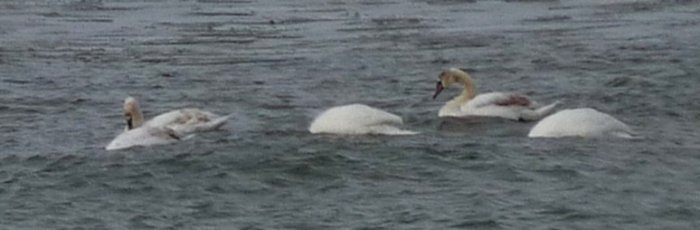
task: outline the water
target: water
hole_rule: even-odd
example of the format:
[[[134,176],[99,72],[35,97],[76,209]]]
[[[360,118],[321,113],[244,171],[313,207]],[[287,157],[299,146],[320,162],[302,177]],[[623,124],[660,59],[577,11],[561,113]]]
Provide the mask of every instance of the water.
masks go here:
[[[651,0],[647,1],[458,1],[454,0],[376,1],[313,1],[208,0],[192,1],[67,1],[1,1],[0,6],[0,205],[0,226],[5,229],[697,229],[700,224],[700,131],[700,103],[697,98],[700,81],[700,4],[696,1]],[[562,108],[593,107],[611,114],[630,125],[645,138],[640,140],[530,139],[525,137],[532,124],[490,119],[437,119],[438,108],[457,90],[446,91],[435,102],[431,98],[439,71],[448,67],[470,68],[480,91],[520,91],[544,103],[562,99]],[[107,152],[103,148],[123,127],[121,103],[128,94],[139,98],[147,118],[175,108],[193,106],[235,116],[222,132],[209,133],[172,145]],[[422,135],[394,137],[343,137],[309,134],[306,130],[314,115],[328,107],[357,101],[404,116],[407,129],[421,131]]]

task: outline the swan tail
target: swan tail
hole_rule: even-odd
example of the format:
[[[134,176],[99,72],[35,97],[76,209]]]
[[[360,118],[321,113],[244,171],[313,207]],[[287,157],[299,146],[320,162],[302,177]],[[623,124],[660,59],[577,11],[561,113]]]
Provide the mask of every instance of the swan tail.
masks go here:
[[[225,116],[219,117],[213,120],[203,124],[202,125],[197,127],[197,131],[206,131],[218,129],[227,123],[227,122],[231,115],[227,115]]]
[[[529,121],[533,121],[538,120],[552,113],[556,107],[558,105],[562,102],[559,101],[555,101],[555,102],[545,106],[543,106],[535,110],[528,110],[522,113],[520,117],[520,120]]]
[[[644,139],[644,137],[637,134],[637,133],[630,131],[617,131],[619,132],[614,132],[610,133],[612,136],[625,139],[640,140]]]
[[[407,130],[400,130],[396,133],[394,134],[399,135],[416,135],[421,133],[419,132]]]

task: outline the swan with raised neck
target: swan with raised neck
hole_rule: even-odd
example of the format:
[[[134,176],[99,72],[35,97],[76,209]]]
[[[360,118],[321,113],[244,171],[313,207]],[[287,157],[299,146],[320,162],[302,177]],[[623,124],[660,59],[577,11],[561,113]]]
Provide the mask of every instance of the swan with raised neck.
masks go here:
[[[459,86],[463,88],[462,93],[446,103],[439,111],[438,116],[443,117],[459,117],[476,116],[499,117],[508,119],[526,121],[537,120],[551,113],[558,103],[556,102],[545,106],[541,106],[537,103],[522,95],[512,93],[492,92],[477,95],[475,84],[473,78],[466,72],[457,68],[450,68],[440,73],[433,100],[445,89],[453,85]]]

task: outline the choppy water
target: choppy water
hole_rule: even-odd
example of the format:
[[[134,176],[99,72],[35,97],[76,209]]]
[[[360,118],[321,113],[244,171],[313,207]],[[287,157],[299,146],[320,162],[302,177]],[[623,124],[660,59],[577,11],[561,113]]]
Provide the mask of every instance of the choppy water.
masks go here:
[[[332,1],[298,0],[70,1],[11,0],[0,3],[0,229],[498,229],[700,229],[700,90],[700,2],[679,0],[493,1],[426,0]],[[641,140],[528,139],[524,136],[533,124],[488,119],[456,120],[437,119],[437,110],[455,91],[446,92],[436,102],[430,99],[439,70],[452,66],[472,69],[480,91],[518,91],[544,102],[564,100],[563,108],[590,106],[618,117],[646,138]],[[139,98],[147,116],[186,106],[194,106],[236,116],[224,130],[172,145],[107,152],[102,149],[123,127],[121,102],[128,94]],[[370,104],[403,116],[407,127],[424,134],[405,137],[340,137],[311,135],[305,130],[314,115],[326,107],[355,102]]]

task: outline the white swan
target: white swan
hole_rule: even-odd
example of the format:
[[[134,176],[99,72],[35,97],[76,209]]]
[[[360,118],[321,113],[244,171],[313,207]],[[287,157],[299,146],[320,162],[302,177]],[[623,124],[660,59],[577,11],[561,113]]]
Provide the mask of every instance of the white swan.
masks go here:
[[[541,106],[537,103],[522,95],[512,93],[494,92],[477,95],[475,85],[470,75],[459,69],[455,68],[451,68],[442,72],[439,76],[439,80],[436,86],[436,91],[432,98],[435,99],[444,89],[449,87],[454,84],[458,84],[464,88],[461,94],[445,104],[440,110],[438,114],[439,117],[457,117],[480,116],[498,117],[515,120],[526,121],[538,120],[552,112],[558,101],[545,106]]]
[[[309,131],[314,134],[322,133],[337,134],[349,134],[353,135],[370,134],[401,135],[408,135],[417,134],[417,132],[403,130],[397,127],[403,124],[402,118],[396,115],[362,104],[351,104],[342,106],[332,107],[316,117],[309,127]]]
[[[610,137],[633,138],[634,133],[627,125],[620,121],[609,115],[590,108],[580,108],[576,109],[568,109],[560,111],[545,118],[536,124],[531,130],[528,135],[530,137],[565,137],[569,136],[588,137]]]
[[[213,130],[218,128],[225,124],[229,116],[219,116],[210,112],[191,108],[175,110],[159,115],[144,123],[143,115],[136,100],[132,97],[126,97],[123,108],[127,125],[124,132],[113,139],[106,147],[107,150],[114,150],[127,148],[135,146],[144,146],[160,144],[166,144],[190,137],[193,133]]]

